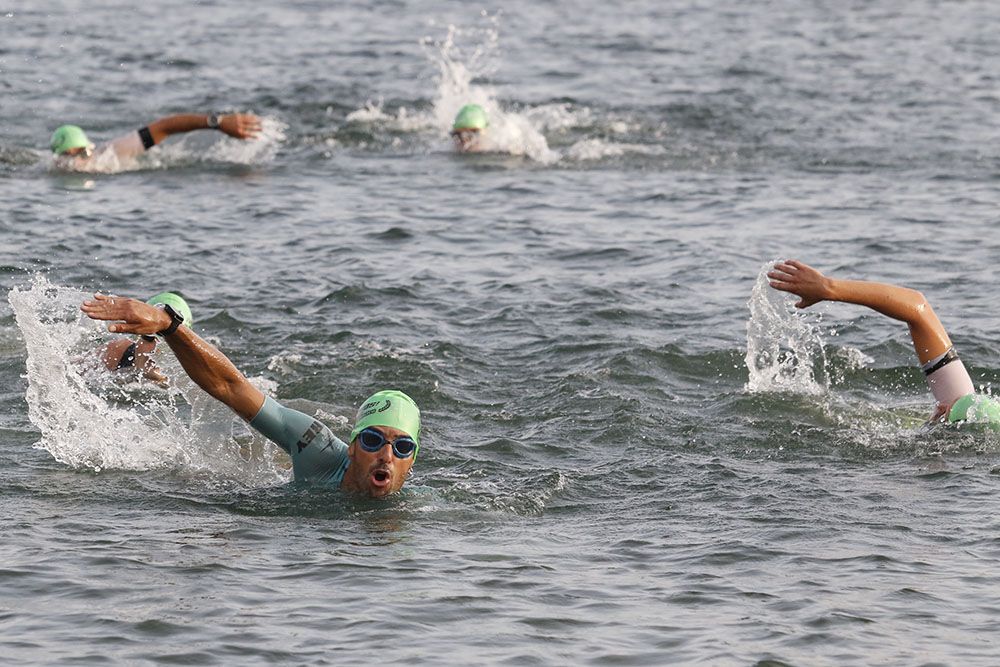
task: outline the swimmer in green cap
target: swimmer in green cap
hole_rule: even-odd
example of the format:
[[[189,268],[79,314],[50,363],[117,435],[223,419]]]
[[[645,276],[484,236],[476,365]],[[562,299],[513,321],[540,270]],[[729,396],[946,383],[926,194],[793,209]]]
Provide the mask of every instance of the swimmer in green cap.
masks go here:
[[[135,299],[99,294],[81,304],[81,310],[92,319],[115,322],[107,328],[115,333],[161,336],[165,340],[191,379],[209,394],[229,407],[258,431],[290,454],[295,480],[322,484],[378,498],[394,493],[402,487],[419,451],[420,413],[414,401],[404,393],[394,390],[379,391],[364,401],[359,409],[348,445],[341,441],[323,424],[311,416],[286,407],[273,398],[263,395],[222,353],[183,324],[185,317],[168,302],[156,307]]]
[[[455,142],[456,148],[462,152],[478,152],[484,150],[483,139],[484,132],[488,125],[488,119],[484,108],[477,104],[466,104],[459,111],[453,123],[451,135]]]
[[[251,139],[257,136],[261,129],[260,119],[254,114],[184,114],[165,117],[155,121],[144,127],[103,144],[94,145],[80,127],[73,125],[63,125],[56,129],[50,140],[50,147],[55,156],[55,166],[61,169],[86,171],[104,168],[109,160],[121,161],[135,158],[172,135],[202,129],[215,129],[237,139]]]
[[[975,388],[969,375],[954,349],[948,334],[923,294],[915,290],[883,283],[835,279],[824,276],[821,272],[797,260],[777,262],[768,274],[771,287],[800,296],[796,308],[806,308],[822,301],[838,301],[865,306],[891,318],[907,323],[915,350],[936,403],[935,411],[931,417],[931,422],[982,422],[1000,430],[1000,404],[991,397],[975,394]]]
[[[158,369],[152,356],[156,352],[158,338],[150,335],[142,335],[135,341],[128,338],[121,338],[110,343],[104,348],[101,359],[105,367],[110,371],[125,373],[133,372],[157,383],[166,386],[168,378]],[[164,306],[168,304],[176,311],[182,315],[186,326],[191,326],[194,321],[190,307],[182,297],[172,292],[164,292],[151,297],[146,303],[155,306]]]

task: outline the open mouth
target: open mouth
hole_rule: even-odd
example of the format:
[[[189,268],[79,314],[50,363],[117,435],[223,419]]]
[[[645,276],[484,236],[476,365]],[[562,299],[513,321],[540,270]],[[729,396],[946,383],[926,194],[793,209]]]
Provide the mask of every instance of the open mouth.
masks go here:
[[[379,468],[371,472],[371,481],[374,486],[381,487],[387,486],[391,479],[390,472],[386,469]]]

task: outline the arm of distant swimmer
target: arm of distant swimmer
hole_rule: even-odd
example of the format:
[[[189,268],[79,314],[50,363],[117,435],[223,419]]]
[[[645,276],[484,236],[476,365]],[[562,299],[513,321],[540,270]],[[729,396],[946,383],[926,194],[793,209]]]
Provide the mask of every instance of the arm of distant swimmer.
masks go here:
[[[768,275],[771,287],[798,295],[800,300],[795,307],[806,308],[821,301],[836,301],[863,305],[891,318],[908,323],[913,344],[920,362],[924,364],[946,352],[952,345],[947,332],[922,293],[912,289],[883,283],[829,278],[810,266],[795,260],[776,263]]]
[[[182,114],[161,118],[148,125],[154,144],[158,144],[171,135],[201,129],[209,129],[209,116],[200,114]],[[227,114],[219,117],[219,130],[232,137],[242,139],[252,139],[260,132],[261,126],[260,119],[252,114]]]
[[[108,144],[119,157],[134,157],[165,140],[168,136],[203,129],[212,129],[209,124],[209,116],[202,114],[180,114],[161,118],[140,129],[112,141]],[[261,132],[261,121],[255,114],[237,114],[219,115],[218,130],[232,137],[240,139],[253,139]]]
[[[952,346],[949,336],[923,294],[915,290],[882,283],[827,278],[816,269],[794,260],[784,262],[778,262],[768,274],[770,285],[776,289],[796,294],[801,298],[796,307],[805,308],[824,300],[837,301],[863,305],[891,318],[907,323],[913,344],[931,391],[938,404],[932,420],[943,417],[956,400],[975,391],[974,383]]]
[[[188,326],[181,326],[173,333],[164,337],[180,363],[191,379],[209,394],[229,407],[243,419],[249,421],[259,412],[265,397],[219,350],[199,337]],[[170,327],[171,318],[164,310],[134,299],[98,294],[93,299],[85,301],[81,307],[83,312],[93,319],[117,322],[107,327],[113,333],[154,334]]]

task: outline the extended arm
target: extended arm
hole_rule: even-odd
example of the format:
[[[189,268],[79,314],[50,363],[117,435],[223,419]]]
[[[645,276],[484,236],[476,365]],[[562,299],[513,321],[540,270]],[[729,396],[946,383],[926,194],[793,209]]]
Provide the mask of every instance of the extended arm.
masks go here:
[[[923,294],[915,290],[882,283],[834,279],[801,262],[790,260],[778,263],[767,274],[772,288],[795,294],[800,297],[797,308],[805,308],[824,300],[845,302],[863,305],[887,316],[907,323],[914,347],[937,405],[932,421],[944,417],[950,408],[960,398],[975,392],[974,385],[962,362],[954,351],[949,336]]]
[[[770,284],[773,288],[795,294],[801,298],[796,307],[805,308],[822,301],[838,301],[866,306],[884,315],[907,323],[914,347],[921,364],[925,364],[945,353],[952,345],[948,334],[922,293],[916,290],[883,283],[835,279],[824,276],[821,272],[797,260],[778,262],[768,274]]]
[[[138,131],[133,131],[106,144],[119,159],[137,157],[153,146],[160,143],[171,135],[203,129],[210,129],[209,116],[202,114],[182,114],[165,117],[157,120]],[[251,139],[256,137],[261,129],[260,118],[251,114],[229,114],[220,116],[218,130],[230,136],[240,139]]]
[[[199,337],[188,326],[182,326],[164,338],[191,379],[209,394],[229,407],[245,420],[249,421],[257,414],[264,402],[264,395],[246,379],[244,375],[216,348]],[[169,327],[171,323],[170,317],[164,310],[134,299],[98,294],[93,299],[85,301],[80,309],[92,319],[116,321],[107,328],[112,332],[130,334],[154,334]]]
[[[156,120],[147,126],[154,144],[158,144],[171,135],[202,129],[212,129],[209,125],[209,116],[201,114],[181,114],[166,117]],[[254,137],[260,132],[261,126],[259,118],[251,114],[229,114],[219,116],[219,125],[217,129],[230,136],[240,139],[249,139]]]

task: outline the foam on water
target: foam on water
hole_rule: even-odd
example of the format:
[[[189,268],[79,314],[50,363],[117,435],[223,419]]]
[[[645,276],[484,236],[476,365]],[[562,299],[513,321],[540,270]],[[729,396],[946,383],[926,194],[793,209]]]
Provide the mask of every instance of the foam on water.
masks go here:
[[[130,470],[173,469],[184,473],[210,476],[213,480],[255,486],[283,483],[289,476],[270,444],[265,445],[248,434],[238,442],[232,437],[233,414],[193,385],[162,345],[156,359],[172,382],[167,390],[151,389],[147,383],[123,385],[120,377],[107,372],[93,361],[110,338],[103,324],[88,319],[79,310],[79,305],[88,295],[78,290],[51,284],[44,276],[36,276],[28,287],[11,289],[8,298],[25,345],[28,388],[26,398],[30,419],[42,434],[37,446],[49,452],[58,461],[72,467],[100,471],[104,469]]]
[[[750,392],[785,392],[805,394],[822,394],[829,388],[829,376],[821,332],[809,316],[795,311],[792,298],[770,287],[766,275],[777,260],[766,263],[761,267],[749,301],[750,317],[747,323],[747,349],[745,359],[749,375],[746,389]]]

